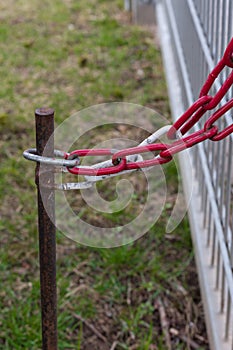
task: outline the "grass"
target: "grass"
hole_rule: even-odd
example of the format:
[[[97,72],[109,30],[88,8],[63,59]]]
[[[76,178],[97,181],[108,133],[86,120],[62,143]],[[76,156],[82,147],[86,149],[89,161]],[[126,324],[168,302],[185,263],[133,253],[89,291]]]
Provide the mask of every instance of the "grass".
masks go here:
[[[0,227],[1,235],[0,258],[0,350],[41,349],[39,278],[37,226],[36,191],[34,183],[34,166],[22,159],[22,152],[35,144],[33,110],[44,105],[56,108],[56,123],[60,123],[74,112],[97,103],[120,101],[132,102],[153,108],[169,119],[169,108],[160,52],[150,31],[144,28],[131,25],[127,14],[123,12],[123,1],[92,0],[88,2],[81,0],[27,1],[23,0],[7,2],[0,0],[1,21],[0,28],[0,73],[1,77],[0,96],[0,141],[1,151],[0,194],[1,204]],[[189,349],[188,342],[183,340],[182,335],[200,344],[200,349],[207,349],[206,335],[187,218],[169,235],[165,235],[165,225],[171,210],[177,185],[175,165],[171,164],[164,167],[168,182],[169,198],[160,219],[144,237],[129,245],[111,249],[88,248],[75,243],[57,232],[57,264],[59,349],[110,349],[115,341],[117,349],[167,349],[159,315],[158,299],[162,300],[170,327],[177,329],[178,335],[170,335],[174,349]],[[108,226],[125,223],[125,212],[102,215],[101,222]],[[145,196],[143,189],[138,190],[126,215],[136,215],[138,206]],[[111,185],[99,184],[99,189],[105,199],[110,200],[115,186],[115,179]],[[100,219],[95,212],[84,206],[82,215],[88,222],[96,222]],[[111,135],[111,127],[103,131],[102,139],[98,139],[98,129],[92,136],[90,142],[103,140]],[[87,326],[91,325],[105,338],[105,342]],[[138,69],[143,70],[143,79],[138,76]],[[140,177],[134,176],[134,181],[139,184]]]

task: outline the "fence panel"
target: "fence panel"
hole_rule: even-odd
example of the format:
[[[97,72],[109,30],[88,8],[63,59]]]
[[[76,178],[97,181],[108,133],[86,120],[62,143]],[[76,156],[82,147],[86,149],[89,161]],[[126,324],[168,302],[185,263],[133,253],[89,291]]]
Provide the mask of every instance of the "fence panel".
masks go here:
[[[233,134],[226,139],[217,143],[209,141],[195,147],[190,153],[192,159],[195,175],[194,187],[189,208],[189,215],[193,238],[207,325],[211,348],[218,350],[233,350],[233,244],[233,167],[232,154]],[[158,0],[156,4],[157,19],[159,28],[164,61],[173,116],[177,118],[198,96],[199,90],[209,73],[222,55],[226,46],[233,34],[233,0]],[[180,161],[184,187],[187,196],[191,195],[192,189],[189,176],[190,170],[186,167],[185,158],[181,153]],[[221,128],[231,124],[233,119],[232,111],[218,123]],[[221,75],[211,92],[214,94],[229,72],[227,68]],[[232,96],[232,88],[231,90],[223,103]],[[196,128],[200,129],[203,124],[203,119]]]

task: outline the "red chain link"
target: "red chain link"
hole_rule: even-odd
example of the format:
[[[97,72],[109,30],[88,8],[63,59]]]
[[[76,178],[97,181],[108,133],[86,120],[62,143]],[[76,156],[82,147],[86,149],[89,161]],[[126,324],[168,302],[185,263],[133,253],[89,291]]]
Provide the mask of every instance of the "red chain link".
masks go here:
[[[122,171],[126,169],[126,158],[123,158],[117,165],[110,167],[99,169],[94,169],[91,167],[79,167],[67,168],[70,173],[77,175],[85,175],[94,176],[101,175],[114,174]],[[76,150],[65,156],[66,159],[73,159],[74,157],[95,156],[100,156],[113,155],[114,151],[115,150],[109,149],[85,149],[81,150]]]
[[[173,125],[170,129],[167,134],[168,139],[175,140],[169,144],[155,143],[144,146],[140,146],[124,149],[120,151],[115,151],[111,149],[94,149],[76,150],[65,156],[66,159],[71,159],[75,157],[94,156],[104,156],[111,155],[113,166],[104,168],[96,169],[92,167],[81,167],[67,168],[70,173],[74,174],[95,176],[115,174],[125,170],[139,169],[169,162],[174,154],[191,147],[198,143],[202,142],[208,139],[215,141],[222,140],[233,132],[233,123],[220,131],[214,123],[233,107],[233,98],[223,105],[211,115],[205,123],[204,128],[189,135],[176,140],[177,130],[183,135],[187,133],[200,119],[206,112],[217,107],[223,99],[233,84],[233,73],[232,71],[214,96],[209,95],[210,91],[219,75],[226,67],[233,68],[233,37],[228,45],[222,58],[208,76],[206,81],[202,87],[198,98],[180,117]],[[159,151],[159,154],[151,159],[138,162],[128,162],[126,156],[155,151]]]
[[[183,135],[193,127],[196,123],[204,114],[208,110],[214,109],[221,101],[231,87],[233,83],[233,71],[230,74],[215,95],[216,96],[212,96],[208,95],[212,86],[221,73],[225,67],[233,68],[233,37],[227,47],[223,56],[216,66],[208,76],[206,81],[202,87],[199,96],[199,100],[195,101],[193,105],[187,109],[181,117],[174,123],[172,127],[167,134],[170,139],[174,138],[177,130],[181,129],[180,130]],[[224,132],[222,132],[219,139],[224,138]],[[226,110],[228,110],[232,107],[230,107]]]

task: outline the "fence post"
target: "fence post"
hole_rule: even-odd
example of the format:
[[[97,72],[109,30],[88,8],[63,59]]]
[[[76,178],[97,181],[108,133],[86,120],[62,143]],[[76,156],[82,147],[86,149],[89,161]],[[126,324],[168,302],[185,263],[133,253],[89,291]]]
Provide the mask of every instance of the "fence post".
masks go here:
[[[55,199],[53,166],[49,165],[43,165],[43,167],[37,162],[36,173],[36,179],[38,198],[38,220],[39,242],[40,277],[41,299],[42,334],[43,350],[57,350],[57,302],[56,279],[56,239],[55,216]],[[54,110],[49,108],[40,108],[35,111],[36,133],[36,147],[38,156],[44,154],[44,156],[53,157],[54,151],[54,140],[53,136],[54,128]]]
[[[124,6],[125,10],[131,12],[132,10],[132,0],[124,0]]]

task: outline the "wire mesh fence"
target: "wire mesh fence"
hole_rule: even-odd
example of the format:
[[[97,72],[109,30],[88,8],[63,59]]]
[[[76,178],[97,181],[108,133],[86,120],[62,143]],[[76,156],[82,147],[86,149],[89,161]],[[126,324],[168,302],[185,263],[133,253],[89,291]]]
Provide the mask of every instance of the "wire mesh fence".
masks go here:
[[[233,171],[232,152],[233,135],[218,144],[210,141],[196,147],[191,152],[195,173],[195,186],[189,210],[190,220],[197,262],[211,348],[216,349],[233,349],[233,278],[232,274],[233,260]],[[220,1],[216,0],[162,0],[157,2],[156,9],[166,73],[167,77],[173,115],[177,117],[198,97],[200,88],[208,75],[223,53],[226,46],[233,34],[233,4],[231,0]],[[181,169],[187,194],[190,187],[187,168],[181,156]],[[215,94],[229,73],[229,67],[221,75],[211,92]],[[218,125],[222,128],[232,124],[232,111]],[[232,88],[226,96],[225,103],[232,95]],[[196,128],[198,129],[203,124],[203,119]]]

